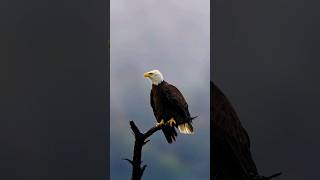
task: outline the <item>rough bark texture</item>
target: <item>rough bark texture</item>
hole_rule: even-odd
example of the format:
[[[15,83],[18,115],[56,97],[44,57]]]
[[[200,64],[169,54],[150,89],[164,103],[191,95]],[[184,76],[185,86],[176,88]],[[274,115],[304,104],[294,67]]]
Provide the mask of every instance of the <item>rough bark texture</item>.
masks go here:
[[[132,160],[128,159],[124,159],[127,160],[132,166],[132,175],[131,180],[141,180],[143,174],[145,169],[146,169],[147,165],[142,165],[141,156],[142,158],[142,148],[146,143],[150,141],[151,140],[147,140],[152,134],[159,130],[163,127],[163,124],[156,126],[155,126],[150,129],[145,133],[141,133],[140,131],[133,121],[130,121],[130,126],[134,134],[135,140],[133,155],[133,156]]]

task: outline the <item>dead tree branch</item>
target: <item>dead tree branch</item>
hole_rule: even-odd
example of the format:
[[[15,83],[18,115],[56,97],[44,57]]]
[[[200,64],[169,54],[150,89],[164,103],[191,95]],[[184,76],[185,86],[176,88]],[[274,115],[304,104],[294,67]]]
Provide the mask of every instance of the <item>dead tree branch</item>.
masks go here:
[[[158,125],[153,127],[150,129],[145,133],[141,133],[140,131],[133,121],[130,121],[130,126],[134,134],[135,140],[133,155],[133,159],[132,160],[128,159],[123,159],[129,162],[132,166],[132,175],[131,180],[141,180],[141,178],[145,169],[146,169],[147,165],[144,165],[142,166],[141,156],[142,152],[142,148],[145,144],[149,142],[151,140],[147,140],[152,134],[159,130],[163,127],[163,124]]]

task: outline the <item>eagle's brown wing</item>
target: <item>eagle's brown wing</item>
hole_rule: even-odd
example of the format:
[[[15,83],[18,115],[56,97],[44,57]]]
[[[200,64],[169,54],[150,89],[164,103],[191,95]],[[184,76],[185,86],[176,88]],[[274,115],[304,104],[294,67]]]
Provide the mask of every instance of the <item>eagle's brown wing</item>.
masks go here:
[[[173,104],[177,111],[178,111],[183,114],[186,118],[190,118],[190,114],[188,109],[188,105],[184,97],[180,91],[174,86],[166,82],[163,82],[166,84],[162,86],[163,88],[163,92],[167,100],[172,104]]]
[[[171,144],[172,142],[176,140],[177,134],[177,133],[174,127],[166,126],[165,125],[162,129],[163,132],[167,141],[167,142]],[[161,118],[159,113],[155,108],[155,107],[153,99],[153,94],[151,90],[150,99],[150,103],[154,113],[154,117],[155,116],[158,123],[160,123],[160,122],[162,118]]]
[[[228,100],[222,92],[211,82],[211,113],[213,137],[213,170],[214,176],[218,177],[227,176],[234,176],[232,177],[216,179],[225,179],[244,180],[251,179],[249,178],[258,174],[256,166],[252,158],[250,151],[250,141],[248,135],[246,131],[242,126],[240,121],[234,109]]]

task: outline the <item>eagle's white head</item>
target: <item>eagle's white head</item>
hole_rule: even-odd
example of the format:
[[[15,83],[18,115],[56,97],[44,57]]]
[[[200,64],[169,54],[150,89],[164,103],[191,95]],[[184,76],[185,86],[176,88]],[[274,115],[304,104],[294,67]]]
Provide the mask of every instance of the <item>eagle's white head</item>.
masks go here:
[[[151,80],[152,84],[157,85],[159,85],[162,81],[163,83],[164,79],[162,73],[158,70],[154,70],[144,73],[144,77],[149,78]]]

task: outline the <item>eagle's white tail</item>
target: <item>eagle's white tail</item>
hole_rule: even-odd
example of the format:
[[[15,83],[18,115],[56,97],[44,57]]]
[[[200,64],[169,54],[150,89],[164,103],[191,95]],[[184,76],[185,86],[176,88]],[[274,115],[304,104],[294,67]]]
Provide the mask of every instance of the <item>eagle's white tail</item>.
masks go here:
[[[193,134],[193,125],[192,127],[191,123],[186,123],[178,125],[178,130],[179,128],[180,133],[185,134]]]

